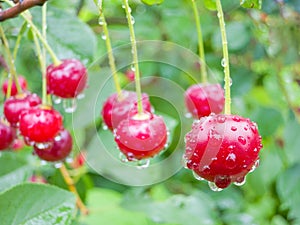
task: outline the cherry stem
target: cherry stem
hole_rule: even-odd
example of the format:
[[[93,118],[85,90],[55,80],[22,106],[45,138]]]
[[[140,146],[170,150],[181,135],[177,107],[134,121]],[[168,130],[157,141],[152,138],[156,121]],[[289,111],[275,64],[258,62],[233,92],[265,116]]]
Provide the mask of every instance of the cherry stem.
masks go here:
[[[20,84],[19,85],[16,69],[14,64],[14,60],[11,54],[9,44],[4,32],[4,31],[1,25],[0,26],[0,35],[3,42],[4,47],[6,52],[6,57],[7,55],[8,61],[9,71],[11,75],[11,77],[9,77],[9,81],[8,86],[7,96],[5,97],[10,97],[11,93],[12,82],[14,79],[16,86],[18,94],[19,93],[23,92],[22,91]]]
[[[133,63],[135,75],[135,80],[137,99],[137,105],[138,113],[139,115],[143,114],[142,95],[141,89],[140,74],[138,61],[138,57],[136,41],[134,29],[133,24],[134,22],[131,13],[131,9],[129,5],[128,0],[123,0],[123,6],[125,10],[128,24],[129,29],[130,33],[130,37],[132,49]]]
[[[220,0],[216,0],[217,10],[217,15],[219,20],[219,24],[221,33],[223,50],[223,54],[222,65],[224,67],[225,79],[224,77],[225,85],[225,108],[224,113],[227,114],[231,114],[231,97],[230,88],[231,84],[230,71],[229,63],[228,44],[227,39],[225,26],[223,9],[222,8],[221,2]]]
[[[102,26],[103,30],[103,33],[106,45],[109,63],[112,73],[115,86],[119,99],[122,99],[122,91],[117,73],[116,65],[115,63],[115,59],[113,53],[110,36],[107,24],[104,13],[102,9],[102,1],[98,1],[94,0],[95,4],[98,6],[99,12],[99,25]]]
[[[89,212],[87,208],[82,201],[78,193],[73,180],[70,175],[69,172],[64,164],[62,164],[61,168],[60,166],[60,171],[65,181],[68,186],[69,190],[76,196],[76,204],[80,211],[83,215],[87,215]]]
[[[205,55],[203,39],[203,35],[202,33],[200,19],[196,2],[195,0],[191,0],[194,14],[195,24],[196,22],[196,27],[198,38],[198,44],[200,61],[201,77],[203,83],[207,83],[208,78],[207,74],[206,65]]]
[[[55,66],[57,66],[61,64],[61,62],[57,57],[52,49],[47,42],[47,41],[43,36],[35,25],[32,21],[30,17],[26,13],[22,13],[20,14],[30,26],[32,30],[37,36],[40,40],[50,55]],[[13,6],[15,5],[8,0],[4,0],[5,2],[11,6]]]

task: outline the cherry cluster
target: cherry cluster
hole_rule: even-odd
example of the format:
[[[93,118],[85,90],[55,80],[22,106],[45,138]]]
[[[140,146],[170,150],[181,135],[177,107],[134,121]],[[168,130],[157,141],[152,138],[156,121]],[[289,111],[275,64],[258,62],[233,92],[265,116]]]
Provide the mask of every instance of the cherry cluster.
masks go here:
[[[252,171],[259,165],[259,152],[262,147],[261,139],[256,124],[249,119],[235,115],[219,114],[223,110],[225,99],[223,90],[219,84],[197,84],[190,87],[185,93],[185,101],[187,109],[195,119],[190,132],[186,134],[185,138],[186,146],[186,150],[183,158],[185,167],[192,170],[196,179],[201,180],[205,179],[209,181],[209,185],[213,190],[218,191],[227,187],[232,183],[237,185],[241,185],[245,183],[245,175]]]
[[[34,148],[34,153],[43,160],[53,162],[63,160],[69,155],[72,149],[73,142],[72,137],[69,131],[63,127],[63,118],[60,112],[56,111],[51,105],[44,103],[38,95],[27,90],[27,80],[23,77],[18,75],[18,79],[13,81],[10,86],[8,79],[3,83],[2,88],[4,96],[11,95],[4,101],[4,116],[0,122],[0,150],[5,150],[11,148],[14,142],[23,138],[25,144]],[[73,98],[80,94],[86,86],[87,78],[87,73],[86,69],[82,63],[75,59],[63,60],[59,65],[49,65],[46,72],[47,86],[47,93],[62,98]],[[18,82],[22,90],[21,93],[18,92],[16,82]]]
[[[168,136],[167,128],[162,117],[155,115],[147,94],[143,93],[141,101],[143,109],[142,113],[138,112],[138,98],[135,92],[123,90],[120,94],[115,93],[108,97],[104,104],[101,112],[103,120],[106,125],[114,134],[115,140],[122,154],[126,157],[122,161],[137,161],[146,160],[160,153],[165,147],[167,142]]]

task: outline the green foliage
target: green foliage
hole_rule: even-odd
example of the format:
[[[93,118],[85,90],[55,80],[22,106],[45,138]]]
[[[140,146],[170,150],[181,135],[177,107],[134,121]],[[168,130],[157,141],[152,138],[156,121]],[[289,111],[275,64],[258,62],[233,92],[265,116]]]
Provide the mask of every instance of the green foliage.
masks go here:
[[[153,5],[160,4],[164,2],[164,0],[142,0],[142,2],[148,5]]]
[[[253,8],[260,9],[262,5],[262,2],[264,1],[260,0],[240,0],[240,3],[242,7],[249,8]]]
[[[74,213],[75,203],[75,198],[72,194],[49,185],[29,184],[21,184],[0,194],[0,212],[1,224],[6,225],[18,225],[22,224],[31,225],[49,224],[66,225],[71,223],[72,214]]]

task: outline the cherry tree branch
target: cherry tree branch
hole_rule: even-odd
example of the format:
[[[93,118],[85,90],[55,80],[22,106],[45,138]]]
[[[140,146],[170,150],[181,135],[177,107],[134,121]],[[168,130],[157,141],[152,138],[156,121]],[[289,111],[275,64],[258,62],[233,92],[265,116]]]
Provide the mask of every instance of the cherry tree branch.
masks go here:
[[[24,1],[19,1],[17,2],[19,3],[12,7],[2,11],[0,11],[0,22],[2,22],[8,19],[14,18],[24,11],[30,8],[37,6],[41,6],[48,0],[22,0]],[[15,0],[14,2],[16,2]]]

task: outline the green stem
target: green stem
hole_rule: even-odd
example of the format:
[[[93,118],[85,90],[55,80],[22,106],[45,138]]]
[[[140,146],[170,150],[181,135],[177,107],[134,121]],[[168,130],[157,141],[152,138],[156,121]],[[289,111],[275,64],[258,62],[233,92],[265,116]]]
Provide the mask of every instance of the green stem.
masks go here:
[[[217,15],[219,20],[219,24],[222,38],[223,54],[222,65],[224,67],[225,79],[224,77],[225,85],[225,109],[224,113],[227,114],[231,114],[231,99],[230,88],[231,84],[230,71],[229,63],[228,46],[227,38],[226,33],[224,18],[221,2],[220,0],[216,0],[217,10]]]
[[[99,25],[101,25],[103,29],[103,34],[105,38],[106,47],[108,52],[108,57],[109,63],[112,73],[115,86],[115,87],[120,100],[122,97],[122,92],[118,76],[116,67],[115,60],[113,53],[110,37],[108,28],[104,13],[103,12],[101,2],[94,1],[96,2],[94,3],[98,6],[99,10]]]
[[[42,75],[42,80],[43,102],[45,104],[47,104],[47,86],[46,69],[47,69],[46,64],[46,49],[44,46],[42,49],[42,58],[41,56],[42,61],[41,65]],[[44,39],[47,40],[47,2],[45,2],[42,7],[42,34]]]
[[[26,12],[20,14],[30,26],[33,31],[37,36],[40,40],[46,49],[49,53],[53,61],[54,65],[56,65],[56,66],[61,64],[61,61],[57,58],[55,54],[47,42],[47,41],[43,36],[35,25],[32,21],[31,19]],[[8,0],[4,0],[5,2],[11,6],[13,6],[15,5]]]
[[[202,82],[205,83],[206,83],[208,79],[206,78],[208,77],[207,75],[206,64],[204,47],[203,38],[201,27],[200,19],[196,2],[195,0],[191,0],[194,14],[195,24],[196,22],[196,27],[198,38],[198,44],[200,61],[200,65]]]
[[[128,25],[130,33],[130,38],[131,42],[133,59],[133,63],[135,75],[135,81],[137,97],[137,103],[138,113],[139,115],[143,114],[142,97],[141,87],[140,78],[140,74],[138,60],[137,48],[135,34],[133,24],[134,22],[131,15],[131,9],[128,3],[128,0],[123,0],[124,7],[126,14]]]
[[[12,79],[14,79],[18,93],[21,93],[22,91],[20,84],[19,85],[16,69],[14,63],[14,61],[11,54],[8,41],[6,37],[3,29],[1,25],[0,26],[0,35],[2,39],[8,61],[9,70],[12,77],[10,81],[9,80],[8,91],[7,96],[9,97],[11,93]]]

